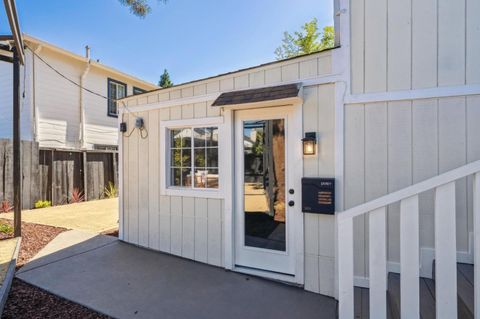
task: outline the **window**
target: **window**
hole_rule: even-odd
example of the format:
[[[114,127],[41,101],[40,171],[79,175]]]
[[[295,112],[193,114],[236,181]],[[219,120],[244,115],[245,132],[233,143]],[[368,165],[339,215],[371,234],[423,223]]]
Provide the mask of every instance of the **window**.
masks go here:
[[[146,90],[136,87],[133,87],[133,95],[141,94],[147,92]]]
[[[122,98],[126,96],[127,86],[126,84],[112,79],[108,79],[108,116],[112,116],[116,117],[118,113],[117,103],[116,100]]]
[[[219,183],[218,127],[182,127],[169,129],[169,138],[170,142],[169,147],[169,171],[170,177],[169,186],[196,189],[218,189]]]

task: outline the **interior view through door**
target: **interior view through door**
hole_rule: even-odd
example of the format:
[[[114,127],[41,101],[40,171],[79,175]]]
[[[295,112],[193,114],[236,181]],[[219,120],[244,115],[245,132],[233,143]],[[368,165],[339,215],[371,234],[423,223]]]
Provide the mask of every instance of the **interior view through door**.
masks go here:
[[[236,265],[240,266],[286,274],[294,274],[294,250],[290,211],[288,193],[288,112],[280,112],[274,109],[265,109],[249,111],[237,111],[236,116],[236,227],[236,246],[235,259]]]

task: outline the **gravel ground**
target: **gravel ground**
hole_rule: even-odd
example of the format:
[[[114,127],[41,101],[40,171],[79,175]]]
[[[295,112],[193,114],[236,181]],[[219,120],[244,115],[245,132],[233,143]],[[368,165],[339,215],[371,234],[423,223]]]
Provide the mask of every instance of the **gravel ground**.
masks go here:
[[[28,284],[18,279],[14,279],[2,317],[2,319],[29,319],[78,318],[86,319],[101,318],[111,318],[100,314],[87,308],[69,301],[47,292],[41,289]]]
[[[17,262],[17,269],[24,265],[29,260],[34,256],[53,239],[60,233],[66,230],[65,228],[54,227],[50,226],[28,223],[22,223],[22,240],[20,248],[19,256]],[[0,233],[0,240],[13,237],[13,235],[7,235],[3,233]],[[0,219],[0,223],[5,223],[10,225],[14,225],[12,221],[4,219]]]

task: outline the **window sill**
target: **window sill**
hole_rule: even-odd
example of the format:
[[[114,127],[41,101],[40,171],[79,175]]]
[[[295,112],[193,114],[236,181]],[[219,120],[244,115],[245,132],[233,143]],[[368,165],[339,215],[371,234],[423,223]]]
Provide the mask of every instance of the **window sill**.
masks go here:
[[[194,197],[201,198],[208,198],[221,199],[225,198],[223,193],[220,189],[216,190],[210,190],[206,189],[206,190],[193,189],[171,188],[166,188],[161,191],[161,195],[172,196]]]

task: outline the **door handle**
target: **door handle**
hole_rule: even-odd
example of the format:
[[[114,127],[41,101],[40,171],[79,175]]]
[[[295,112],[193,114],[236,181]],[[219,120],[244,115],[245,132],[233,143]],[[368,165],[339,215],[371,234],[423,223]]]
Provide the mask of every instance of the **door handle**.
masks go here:
[[[293,207],[295,204],[296,203],[292,200],[288,202],[288,205],[291,207]]]

